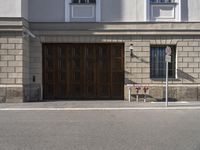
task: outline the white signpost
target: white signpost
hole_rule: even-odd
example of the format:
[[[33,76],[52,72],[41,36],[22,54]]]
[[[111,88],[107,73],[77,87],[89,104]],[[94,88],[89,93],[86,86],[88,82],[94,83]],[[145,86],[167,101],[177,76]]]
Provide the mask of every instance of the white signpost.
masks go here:
[[[168,107],[168,63],[171,62],[171,49],[168,45],[165,50],[166,55],[165,55],[166,69],[166,90],[165,95],[166,93],[165,98],[166,107]]]
[[[131,102],[131,89],[133,86],[133,84],[128,84],[126,85],[128,88],[128,101]]]

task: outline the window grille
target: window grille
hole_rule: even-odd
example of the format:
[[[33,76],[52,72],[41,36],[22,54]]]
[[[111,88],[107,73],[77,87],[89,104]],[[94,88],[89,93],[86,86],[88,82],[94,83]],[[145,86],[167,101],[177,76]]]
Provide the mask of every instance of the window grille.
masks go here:
[[[151,46],[150,51],[150,77],[153,78],[165,78],[166,76],[166,71],[165,52],[166,46],[162,46],[164,45],[160,46]],[[169,63],[169,78],[175,78],[176,66],[176,46],[170,46],[172,50],[172,55],[171,53],[172,60],[171,58],[171,63]]]

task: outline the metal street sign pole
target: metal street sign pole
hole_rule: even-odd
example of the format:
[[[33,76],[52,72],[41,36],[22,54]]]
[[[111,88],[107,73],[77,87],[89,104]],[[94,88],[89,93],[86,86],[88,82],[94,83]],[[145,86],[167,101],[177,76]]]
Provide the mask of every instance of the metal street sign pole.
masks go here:
[[[167,108],[168,106],[168,62],[166,60],[166,90],[165,95],[166,93],[165,98],[165,104]]]
[[[168,65],[170,61],[171,63],[171,49],[168,45],[165,50],[166,54],[165,58],[166,64],[166,83],[165,98],[165,104],[167,108],[168,106]]]
[[[128,88],[129,94],[128,93],[129,97],[128,99],[130,103],[131,101],[131,87]]]

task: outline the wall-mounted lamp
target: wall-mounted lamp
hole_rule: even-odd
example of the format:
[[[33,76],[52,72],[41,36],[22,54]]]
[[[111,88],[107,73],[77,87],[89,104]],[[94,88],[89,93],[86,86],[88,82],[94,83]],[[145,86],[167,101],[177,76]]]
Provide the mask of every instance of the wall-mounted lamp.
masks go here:
[[[133,44],[130,44],[129,48],[130,52],[130,57],[134,57],[133,51],[134,47]]]

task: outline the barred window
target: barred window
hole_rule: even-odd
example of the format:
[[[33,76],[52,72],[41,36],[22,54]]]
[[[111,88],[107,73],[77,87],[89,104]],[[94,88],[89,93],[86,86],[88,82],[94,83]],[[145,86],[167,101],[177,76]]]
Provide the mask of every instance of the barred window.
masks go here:
[[[88,4],[92,3],[96,3],[96,0],[72,0],[72,3],[76,3],[78,4],[81,3],[79,4],[90,3]]]
[[[160,45],[154,46],[156,45],[152,46],[151,45],[150,52],[150,77],[153,78],[165,78],[166,76],[166,71],[165,52],[166,46],[162,45],[158,46]],[[171,58],[171,63],[169,63],[169,69],[168,74],[169,78],[175,78],[176,70],[176,46],[170,46],[172,50],[172,55],[171,53],[172,60]]]

